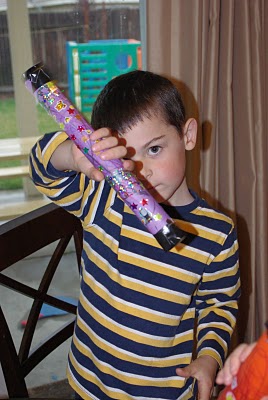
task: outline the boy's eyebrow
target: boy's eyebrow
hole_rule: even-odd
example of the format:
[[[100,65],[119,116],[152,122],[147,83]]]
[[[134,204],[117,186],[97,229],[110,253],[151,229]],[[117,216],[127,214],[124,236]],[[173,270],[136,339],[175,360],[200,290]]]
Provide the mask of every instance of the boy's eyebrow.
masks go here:
[[[152,143],[158,140],[163,138],[164,137],[166,136],[164,135],[162,135],[160,136],[152,139],[148,142],[146,143],[141,147],[145,148],[149,147]]]

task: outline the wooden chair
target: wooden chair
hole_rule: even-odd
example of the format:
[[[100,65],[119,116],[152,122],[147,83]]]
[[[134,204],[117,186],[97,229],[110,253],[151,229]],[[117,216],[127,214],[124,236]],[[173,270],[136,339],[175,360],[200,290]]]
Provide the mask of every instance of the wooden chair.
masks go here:
[[[9,398],[28,398],[29,394],[24,378],[49,354],[72,335],[75,317],[56,332],[45,340],[32,351],[31,345],[41,308],[44,303],[48,304],[76,315],[76,306],[48,294],[49,287],[55,272],[68,244],[73,237],[74,240],[78,269],[80,265],[82,242],[82,229],[80,221],[74,216],[68,213],[63,209],[52,203],[8,222],[0,226],[0,284],[33,299],[32,305],[18,352],[15,347],[11,332],[3,311],[0,306],[0,360]],[[37,290],[2,273],[15,263],[56,241],[58,242],[39,285]]]

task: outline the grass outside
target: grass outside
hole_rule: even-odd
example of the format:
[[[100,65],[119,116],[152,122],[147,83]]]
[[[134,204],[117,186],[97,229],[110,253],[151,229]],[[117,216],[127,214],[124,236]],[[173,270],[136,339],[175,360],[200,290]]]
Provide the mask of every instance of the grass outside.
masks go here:
[[[0,120],[0,124],[1,128],[0,133],[0,139],[9,138],[13,138],[18,136],[16,124],[15,105],[14,98],[5,98],[0,100],[1,107]],[[40,134],[58,129],[58,126],[54,120],[48,115],[44,109],[40,106],[38,109],[38,120],[39,130]],[[22,178],[11,178],[7,179],[0,179],[0,190],[8,190],[21,189],[23,184],[22,183]],[[0,161],[0,167],[9,167],[21,165],[19,160],[11,160],[9,161]]]
[[[16,124],[15,105],[14,98],[8,97],[0,98],[0,139],[17,137],[18,135]],[[59,129],[59,125],[47,113],[41,106],[37,106],[38,114],[38,126],[40,135],[49,132],[55,131]],[[22,178],[13,178],[11,179],[6,179],[0,180],[0,190],[7,190],[22,189]],[[20,165],[20,160],[12,160],[8,161],[0,161],[0,167],[10,167]],[[86,117],[89,121],[90,115],[85,115],[85,119]]]

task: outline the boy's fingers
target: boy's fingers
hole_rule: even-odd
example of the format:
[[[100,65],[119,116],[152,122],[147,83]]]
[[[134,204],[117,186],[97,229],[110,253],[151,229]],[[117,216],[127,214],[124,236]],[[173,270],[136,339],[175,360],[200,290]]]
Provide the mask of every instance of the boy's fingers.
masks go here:
[[[88,168],[88,165],[87,168],[82,171],[81,172],[85,174],[88,178],[93,180],[96,181],[100,181],[104,179],[104,176],[101,171],[100,171],[94,167]]]
[[[184,367],[186,368],[176,368],[176,373],[177,375],[182,377],[187,378],[191,376],[190,371],[188,367]]]
[[[99,129],[94,131],[90,136],[91,140],[93,141],[101,139],[101,138],[111,136],[111,132],[110,129],[106,128],[101,128]]]
[[[121,159],[126,155],[126,148],[122,146],[117,146],[104,150],[99,155],[99,156],[102,160],[106,160]]]
[[[131,160],[123,160],[123,168],[128,171],[134,171],[135,167],[135,162]]]
[[[116,137],[108,136],[110,137],[102,138],[102,140],[99,140],[94,143],[93,142],[92,149],[95,153],[96,152],[102,151],[113,147],[118,146],[118,142]]]

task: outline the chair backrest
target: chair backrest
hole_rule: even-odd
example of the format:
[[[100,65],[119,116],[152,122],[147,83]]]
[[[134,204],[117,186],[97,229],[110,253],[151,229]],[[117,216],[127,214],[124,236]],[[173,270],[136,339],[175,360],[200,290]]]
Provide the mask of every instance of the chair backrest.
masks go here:
[[[52,203],[8,222],[0,226],[0,284],[13,290],[21,293],[33,299],[32,305],[18,351],[16,351],[12,334],[3,311],[0,306],[0,360],[7,389],[10,398],[29,397],[26,385],[25,378],[33,368],[62,343],[72,335],[74,326],[75,317],[58,330],[44,340],[32,352],[31,345],[41,308],[44,303],[76,315],[76,306],[58,298],[48,294],[49,287],[58,265],[70,240],[74,239],[78,270],[80,265],[82,246],[82,227],[80,221],[75,217],[56,205]],[[22,283],[2,272],[17,262],[56,241],[56,246],[37,289]]]

